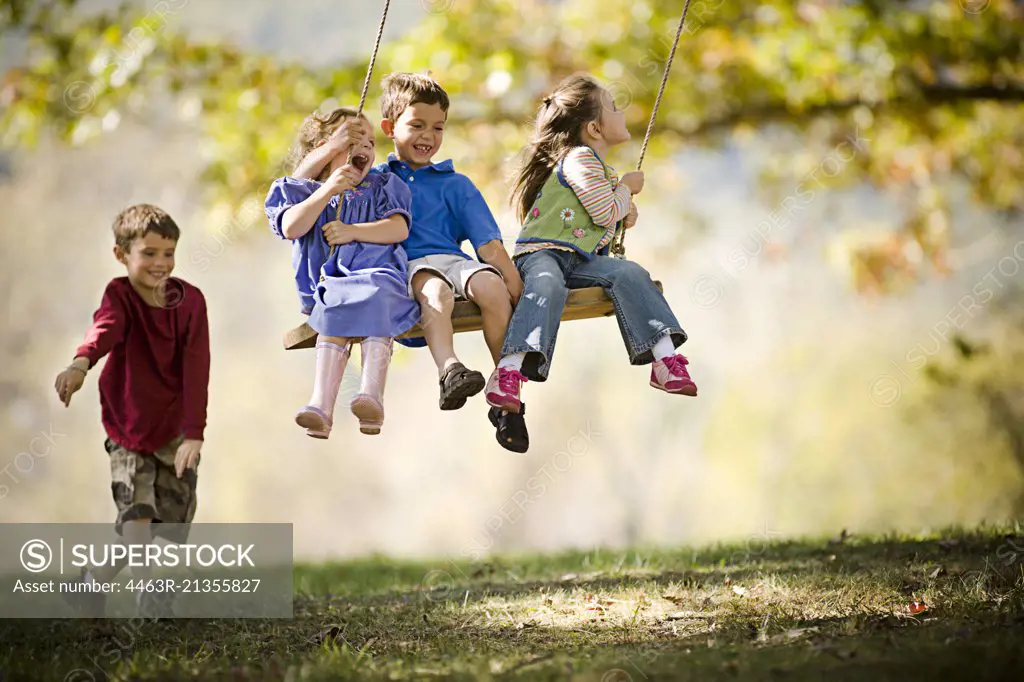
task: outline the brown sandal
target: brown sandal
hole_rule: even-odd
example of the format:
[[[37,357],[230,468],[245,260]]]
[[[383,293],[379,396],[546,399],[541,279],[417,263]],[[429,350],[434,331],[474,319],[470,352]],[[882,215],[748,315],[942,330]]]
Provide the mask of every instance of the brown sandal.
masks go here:
[[[486,379],[480,372],[468,369],[462,363],[456,362],[451,365],[439,381],[440,393],[439,406],[441,410],[455,410],[464,406],[468,398],[482,391],[485,387]]]

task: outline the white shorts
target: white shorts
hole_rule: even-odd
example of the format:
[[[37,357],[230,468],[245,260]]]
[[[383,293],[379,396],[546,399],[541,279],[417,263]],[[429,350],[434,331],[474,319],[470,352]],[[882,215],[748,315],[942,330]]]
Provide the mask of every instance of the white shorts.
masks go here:
[[[452,254],[435,254],[409,261],[409,274],[410,294],[412,294],[412,281],[417,272],[428,271],[445,280],[459,298],[468,299],[467,287],[471,277],[480,272],[487,271],[494,272],[501,279],[501,274],[498,269],[486,263]]]

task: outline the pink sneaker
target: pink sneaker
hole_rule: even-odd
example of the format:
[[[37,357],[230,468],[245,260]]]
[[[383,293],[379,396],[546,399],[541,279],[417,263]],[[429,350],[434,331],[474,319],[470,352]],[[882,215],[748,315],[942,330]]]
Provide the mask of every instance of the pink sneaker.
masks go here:
[[[697,387],[689,375],[686,366],[689,362],[684,356],[677,354],[654,362],[652,366],[650,385],[667,393],[693,396],[697,396]]]
[[[488,381],[485,391],[485,400],[491,406],[513,413],[519,413],[521,408],[520,391],[521,384],[526,382],[527,378],[519,371],[500,367],[495,369]]]

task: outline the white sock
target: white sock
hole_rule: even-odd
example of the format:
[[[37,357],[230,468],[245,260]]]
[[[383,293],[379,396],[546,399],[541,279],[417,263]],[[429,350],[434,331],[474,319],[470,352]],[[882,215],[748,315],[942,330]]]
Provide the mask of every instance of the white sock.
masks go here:
[[[517,353],[504,357],[499,361],[498,366],[500,368],[504,368],[517,371],[521,370],[525,358],[526,352],[522,353]]]
[[[660,360],[675,354],[675,346],[669,333],[666,333],[658,340],[652,350],[655,361]]]

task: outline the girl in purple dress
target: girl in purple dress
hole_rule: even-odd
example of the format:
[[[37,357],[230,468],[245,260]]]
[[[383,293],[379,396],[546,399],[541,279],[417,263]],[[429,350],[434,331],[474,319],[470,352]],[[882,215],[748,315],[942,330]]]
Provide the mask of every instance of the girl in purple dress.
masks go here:
[[[318,334],[314,383],[310,403],[299,411],[294,420],[313,438],[328,438],[333,424],[333,412],[353,341],[360,341],[362,357],[361,389],[350,404],[364,434],[379,434],[384,419],[383,394],[394,338],[412,328],[419,320],[419,307],[408,292],[407,275],[408,259],[400,243],[407,238],[412,194],[398,176],[370,172],[375,158],[373,127],[353,109],[339,108],[325,116],[313,114],[303,122],[290,159],[301,162],[300,169],[318,160],[317,181],[289,176],[277,179],[270,188],[264,207],[275,235],[292,241],[295,278],[303,313],[309,315],[309,324]]]

